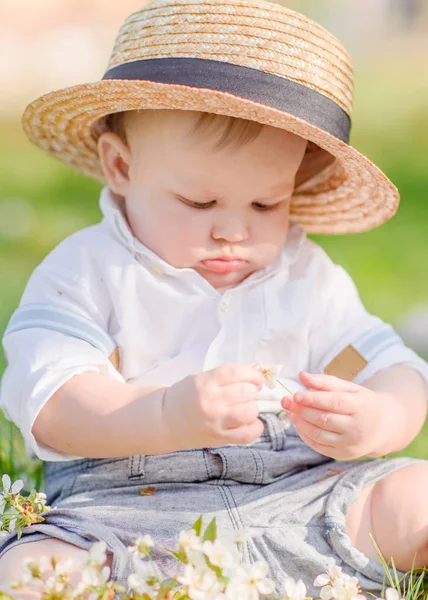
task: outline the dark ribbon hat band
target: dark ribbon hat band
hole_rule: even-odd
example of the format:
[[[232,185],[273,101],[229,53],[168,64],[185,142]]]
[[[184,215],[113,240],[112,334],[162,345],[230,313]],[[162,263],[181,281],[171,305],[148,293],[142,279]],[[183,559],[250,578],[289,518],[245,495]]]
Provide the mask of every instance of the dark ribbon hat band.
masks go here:
[[[235,96],[246,99],[292,114],[325,131],[345,142],[349,142],[351,123],[349,116],[341,107],[328,97],[304,85],[282,77],[251,68],[219,61],[193,58],[160,58],[139,60],[119,65],[111,69],[104,75],[103,79],[142,80],[168,84],[176,84],[199,88],[204,88],[229,93]]]

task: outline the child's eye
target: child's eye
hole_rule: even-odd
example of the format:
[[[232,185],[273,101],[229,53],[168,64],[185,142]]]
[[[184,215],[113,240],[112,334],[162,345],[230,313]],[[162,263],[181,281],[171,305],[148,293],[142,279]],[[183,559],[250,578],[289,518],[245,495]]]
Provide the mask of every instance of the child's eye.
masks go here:
[[[210,208],[215,205],[215,201],[216,200],[205,203],[201,203],[189,200],[179,196],[179,200],[185,204],[191,207],[199,209],[205,209]]]
[[[252,205],[256,210],[261,211],[267,211],[275,209],[279,204],[280,203],[270,204],[270,205],[257,202],[254,202]]]

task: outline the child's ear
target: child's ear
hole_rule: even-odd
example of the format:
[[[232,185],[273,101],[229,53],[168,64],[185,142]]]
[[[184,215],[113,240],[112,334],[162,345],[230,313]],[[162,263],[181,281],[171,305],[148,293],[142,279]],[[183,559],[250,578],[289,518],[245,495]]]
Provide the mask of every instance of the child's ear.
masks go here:
[[[108,132],[101,135],[98,141],[98,150],[103,171],[109,185],[113,192],[123,197],[127,195],[129,183],[130,150],[128,145],[117,135],[111,132]]]

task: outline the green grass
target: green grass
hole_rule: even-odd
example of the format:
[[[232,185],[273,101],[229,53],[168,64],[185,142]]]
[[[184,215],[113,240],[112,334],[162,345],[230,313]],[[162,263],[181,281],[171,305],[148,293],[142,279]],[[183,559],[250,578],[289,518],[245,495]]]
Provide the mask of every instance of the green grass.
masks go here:
[[[428,303],[428,287],[425,274],[428,261],[428,180],[426,168],[426,140],[428,136],[428,86],[422,89],[417,68],[411,73],[405,63],[378,64],[371,70],[366,66],[357,76],[357,90],[352,143],[381,167],[398,187],[402,197],[401,207],[396,217],[384,226],[368,233],[345,236],[316,237],[317,241],[326,249],[335,261],[343,265],[355,280],[366,308],[395,325],[412,306]],[[5,199],[18,197],[25,200],[25,214],[31,217],[27,231],[20,237],[13,237],[13,218],[9,228],[0,228],[0,335],[4,330],[8,320],[18,302],[28,278],[35,267],[60,240],[77,229],[96,222],[100,216],[98,205],[99,186],[46,155],[26,141],[17,123],[0,124],[0,210]],[[39,463],[26,460],[20,434],[0,416],[0,472],[8,472],[12,475],[23,475],[30,482],[40,477]],[[428,424],[419,437],[401,454],[428,458]],[[4,367],[4,358],[0,353],[0,375]],[[9,445],[13,429],[13,446]]]

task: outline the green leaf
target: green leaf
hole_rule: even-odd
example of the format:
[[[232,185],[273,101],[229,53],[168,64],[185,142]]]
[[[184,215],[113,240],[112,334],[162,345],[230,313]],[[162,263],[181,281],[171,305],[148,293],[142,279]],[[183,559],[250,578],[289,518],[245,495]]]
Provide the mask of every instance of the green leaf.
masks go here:
[[[207,565],[212,571],[216,573],[218,580],[221,576],[222,578],[222,569],[219,567],[212,564],[208,557],[208,556],[205,555],[205,560]]]
[[[179,550],[181,551],[177,552],[171,550],[165,549],[169,552],[180,562],[184,564],[188,564],[188,559],[184,550]]]
[[[202,515],[200,515],[196,522],[192,525],[192,529],[195,531],[197,536],[200,536],[201,534],[202,529],[203,519]]]
[[[214,517],[206,529],[203,537],[204,541],[215,541],[217,536],[216,523],[216,518]]]
[[[384,569],[386,578],[389,583],[389,586],[395,588],[395,583],[393,578],[391,574],[389,566],[384,557],[371,532],[369,532],[369,536],[372,542],[379,557],[380,562]]]

